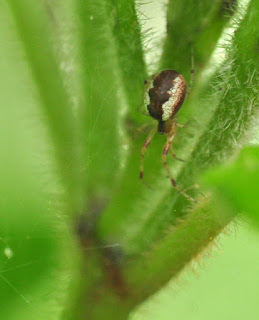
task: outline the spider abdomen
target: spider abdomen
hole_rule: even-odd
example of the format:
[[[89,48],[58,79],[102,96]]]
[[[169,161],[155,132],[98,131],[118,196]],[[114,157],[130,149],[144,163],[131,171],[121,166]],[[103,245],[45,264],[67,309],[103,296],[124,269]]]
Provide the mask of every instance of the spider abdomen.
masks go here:
[[[150,116],[157,120],[162,121],[166,121],[174,116],[180,108],[184,101],[186,93],[186,84],[185,80],[183,76],[177,72],[173,70],[164,70],[154,76],[151,81],[147,83],[146,90],[146,97],[145,101],[146,107]]]

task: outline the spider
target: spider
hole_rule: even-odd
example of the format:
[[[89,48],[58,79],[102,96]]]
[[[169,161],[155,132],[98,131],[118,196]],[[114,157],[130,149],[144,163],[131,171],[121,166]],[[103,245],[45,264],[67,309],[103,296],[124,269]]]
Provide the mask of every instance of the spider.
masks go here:
[[[156,131],[161,134],[167,135],[167,140],[164,146],[162,154],[162,163],[169,177],[174,188],[181,194],[189,200],[194,201],[194,199],[190,197],[180,189],[172,175],[167,163],[167,157],[169,150],[172,152],[172,156],[177,160],[183,161],[182,159],[178,158],[173,151],[172,144],[173,139],[176,133],[177,127],[181,127],[184,128],[185,126],[178,123],[176,114],[182,105],[186,95],[186,82],[183,76],[175,70],[164,70],[154,76],[153,76],[151,80],[145,82],[146,86],[144,101],[145,106],[149,115],[153,118],[158,121],[158,127],[151,130],[141,150],[140,172],[139,177],[143,182],[144,164],[144,159],[145,153],[153,138]],[[193,74],[195,70],[191,70],[191,74]]]

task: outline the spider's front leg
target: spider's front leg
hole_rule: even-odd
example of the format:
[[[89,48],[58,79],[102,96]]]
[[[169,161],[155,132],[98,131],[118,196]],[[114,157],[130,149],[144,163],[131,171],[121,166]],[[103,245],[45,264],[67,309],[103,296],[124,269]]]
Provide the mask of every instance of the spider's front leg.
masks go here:
[[[162,163],[167,172],[168,175],[173,185],[176,189],[178,189],[177,184],[175,180],[172,175],[167,163],[167,158],[168,152],[171,148],[172,150],[172,141],[174,137],[174,132],[172,129],[168,134],[167,140],[165,145],[163,149],[162,158]]]
[[[165,145],[163,149],[162,158],[162,163],[167,172],[168,175],[174,188],[181,194],[186,198],[191,201],[195,201],[194,199],[189,196],[179,188],[177,184],[175,179],[174,179],[170,170],[167,163],[167,158],[168,152],[171,148],[172,150],[172,143],[175,133],[175,127],[172,127],[172,128],[168,134],[167,140]]]
[[[183,162],[184,162],[186,161],[182,159],[178,157],[177,157],[173,150],[172,143],[171,143],[170,147],[172,155],[172,157],[176,160]]]
[[[153,138],[156,131],[156,127],[154,128],[152,128],[152,129],[148,135],[148,136],[143,146],[142,147],[141,152],[140,169],[139,177],[143,182],[144,165],[144,159],[145,153]]]

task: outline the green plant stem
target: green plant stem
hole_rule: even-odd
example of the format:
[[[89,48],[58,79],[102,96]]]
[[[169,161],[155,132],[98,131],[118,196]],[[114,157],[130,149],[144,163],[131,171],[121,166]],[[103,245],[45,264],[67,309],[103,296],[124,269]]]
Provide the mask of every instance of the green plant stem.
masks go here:
[[[119,164],[122,158],[119,147],[124,141],[123,131],[119,124],[129,102],[136,105],[141,98],[141,91],[136,89],[144,77],[144,67],[138,25],[133,1],[127,2],[121,1],[116,5],[111,1],[99,1],[78,2],[76,12],[79,18],[78,24],[79,28],[78,39],[80,44],[79,61],[81,73],[81,79],[82,99],[79,112],[82,120],[82,135],[84,142],[84,156],[87,186],[87,192],[89,196],[98,194],[102,197],[109,197],[111,188],[110,187],[116,180],[120,172]],[[134,95],[135,90],[139,92],[138,96]],[[116,170],[107,170],[107,168],[116,168]]]
[[[152,186],[151,190],[145,187],[137,179],[139,163],[139,153],[144,140],[144,136],[141,141],[137,139],[133,141],[131,147],[121,186],[107,211],[102,214],[100,227],[103,240],[119,238],[127,248],[127,251],[140,250],[134,247],[136,243],[132,240],[136,232],[134,229],[141,230],[141,226],[150,215],[150,211],[170,212],[176,197],[171,195],[172,188],[169,183],[164,182],[164,177],[158,181],[158,172],[163,172],[159,155],[162,149],[162,141],[159,145],[159,137],[154,138],[146,156],[144,179],[148,176],[148,185]],[[169,2],[168,11],[168,24],[175,26],[172,28],[168,27],[168,33],[165,41],[164,50],[161,60],[161,68],[170,68],[178,70],[185,75],[188,82],[191,68],[191,45],[195,43],[195,61],[196,59],[196,52],[209,52],[206,56],[206,63],[209,59],[209,55],[214,48],[224,25],[228,19],[224,18],[220,13],[220,8],[221,2],[217,0],[212,3],[205,0],[198,4],[175,1]],[[186,102],[179,113],[180,117],[185,114],[185,119],[181,120],[183,123],[196,118],[198,114],[202,120],[199,124],[200,127],[193,130],[189,128],[178,134],[188,136],[188,142],[186,138],[182,141],[183,147],[178,150],[176,145],[176,151],[180,153],[180,157],[187,158],[190,154],[199,137],[204,131],[218,102],[218,94],[213,101],[199,102],[204,96],[204,92],[202,97],[201,93],[195,102],[187,98],[187,102],[190,101],[189,106]],[[219,21],[217,31],[214,30],[210,36],[205,37],[208,41],[202,44],[198,42],[199,37],[208,31],[207,26],[215,26],[215,21]],[[175,163],[176,170],[172,172],[176,178],[181,167],[186,167],[186,164]],[[168,203],[162,201],[164,195],[169,192],[172,200]],[[127,193],[122,191],[127,189],[135,192]],[[204,59],[200,71],[206,64]],[[132,221],[138,221],[134,227]],[[140,231],[139,237],[144,241]],[[138,114],[139,118],[145,118],[140,114]],[[131,177],[136,177],[135,182]],[[148,236],[146,242],[150,242]],[[159,218],[154,219],[156,222]],[[188,24],[184,22],[188,20]],[[199,89],[199,85],[195,86]],[[148,161],[152,158],[152,162]],[[131,227],[127,227],[130,223]]]
[[[142,105],[142,90],[145,78],[147,79],[146,69],[144,61],[139,21],[136,13],[135,0],[130,0],[126,1],[122,0],[107,0],[107,13],[111,18],[110,24],[114,38],[114,42],[116,47],[116,51],[120,72],[120,77],[121,81],[120,85],[125,93],[125,96],[127,104],[127,115],[131,117],[131,119],[137,122],[139,118],[136,115],[136,109]]]
[[[169,68],[178,70],[186,76],[188,83],[191,67],[191,45],[195,42],[195,60],[199,52],[206,52],[206,63],[215,45],[223,27],[228,19],[220,15],[220,11],[221,1],[215,0],[212,5],[210,1],[203,1],[199,4],[195,3],[175,1],[169,2],[168,11],[168,25],[173,25],[173,28],[168,27],[168,33],[165,41],[164,50],[161,60],[161,68]],[[129,222],[128,221],[138,220],[139,216],[143,222],[143,216],[148,216],[149,210],[157,207],[165,191],[172,187],[168,184],[161,185],[161,181],[157,183],[157,172],[161,172],[160,160],[161,144],[159,145],[157,137],[155,137],[148,151],[152,163],[148,162],[149,156],[146,156],[144,179],[147,171],[149,179],[148,184],[152,185],[156,184],[155,190],[149,190],[138,181],[133,181],[132,177],[138,175],[139,157],[138,153],[141,147],[144,142],[144,138],[133,141],[131,147],[121,186],[107,211],[102,216],[101,221],[102,237],[107,240],[107,238],[116,239],[118,235],[125,245],[124,240],[128,233],[132,235],[132,229],[127,227]],[[206,105],[204,110],[198,111],[198,105],[193,104],[189,110],[185,103],[184,108],[187,110],[187,115],[186,120],[182,120],[184,123],[196,116],[197,112],[208,119],[211,111],[206,110]],[[205,36],[208,41],[202,44],[196,42],[198,38],[202,36],[209,30],[208,25],[213,28],[215,21],[220,21],[216,30],[211,31],[211,37]],[[185,148],[183,153],[181,149],[179,152],[182,157],[188,156],[192,148]],[[139,113],[134,116],[147,121],[149,121]],[[130,193],[121,192],[126,189],[135,191]],[[177,171],[181,165],[175,164],[177,169],[175,174],[177,178]],[[201,65],[200,70],[206,64],[205,59]],[[132,246],[132,241],[128,240],[127,246]],[[194,141],[189,139],[188,144],[193,145]],[[206,126],[201,125],[200,130],[204,130]],[[127,206],[130,198],[131,206]],[[180,115],[185,112],[181,110]]]
[[[201,136],[191,156],[192,160],[189,169],[183,172],[182,179],[191,178],[195,171],[197,173],[212,165],[216,164],[228,157],[234,150],[236,141],[240,141],[258,107],[258,57],[255,59],[255,41],[251,41],[246,32],[242,31],[252,26],[249,35],[252,39],[256,40],[256,35],[259,31],[259,26],[256,18],[259,12],[257,3],[252,0],[245,17],[241,23],[233,41],[234,45],[232,49],[229,49],[227,64],[234,60],[231,71],[230,78],[225,74],[221,74],[223,80],[226,75],[229,86],[222,86],[224,93],[221,97],[209,124],[209,130]],[[172,203],[172,208],[174,215],[184,219],[180,224],[174,219],[174,227],[171,233],[164,238],[158,245],[154,244],[154,249],[149,250],[146,256],[140,259],[143,263],[139,270],[145,269],[145,277],[143,273],[144,288],[159,288],[159,282],[163,283],[171,278],[172,270],[175,275],[185,264],[213,239],[230,220],[234,217],[237,212],[229,208],[223,216],[216,211],[221,209],[219,205],[216,206],[217,210],[213,210],[214,203],[211,209],[207,208],[204,212],[207,212],[208,217],[194,207],[191,211],[179,201],[174,204],[168,193],[161,203],[164,204]],[[155,228],[156,218],[163,211],[161,207],[154,212],[152,227]],[[151,229],[150,223],[144,231],[147,236],[147,230]],[[137,276],[134,280],[138,283],[142,280]],[[180,241],[173,246],[173,239]],[[244,55],[243,47],[244,43],[246,50]],[[199,216],[198,220],[194,223],[195,217]],[[175,253],[175,258],[173,253],[169,255],[170,250]],[[185,231],[189,229],[187,238]],[[136,263],[133,268],[137,271]],[[157,231],[161,235],[162,229]],[[143,289],[143,294],[148,289]],[[224,71],[226,65],[222,65]],[[226,214],[229,210],[232,214]],[[154,252],[154,260],[151,259]],[[157,267],[158,272],[153,271]],[[132,271],[133,279],[135,271]],[[184,243],[186,240],[186,247]]]
[[[106,266],[108,260],[102,244],[98,242],[96,235],[92,233],[95,225],[88,221],[97,219],[106,202],[111,196],[111,186],[115,184],[121,170],[120,163],[123,158],[121,152],[122,144],[126,143],[123,113],[129,108],[129,104],[135,108],[142,98],[142,85],[145,74],[145,68],[141,46],[140,33],[133,1],[122,1],[118,2],[97,0],[99,1],[78,1],[75,8],[75,12],[79,19],[76,23],[78,32],[79,52],[78,62],[80,70],[81,92],[79,111],[79,116],[81,120],[81,133],[84,144],[84,158],[86,177],[86,208],[84,212],[85,218],[80,227],[83,229],[78,233],[80,242],[81,260],[80,272],[69,307],[64,314],[64,319],[126,319],[130,307],[121,303],[121,299],[116,290],[116,266],[113,272],[113,266]],[[91,205],[95,213],[91,214]],[[110,306],[117,305],[116,309]]]
[[[74,288],[75,294],[72,301],[69,302],[70,306],[64,311],[62,319],[69,320],[94,319],[117,319],[122,320],[127,318],[130,309],[127,300],[120,297],[114,290],[109,281],[109,274],[111,270],[104,267],[104,262],[101,256],[103,249],[101,248],[93,248],[89,247],[84,251],[85,256],[81,265],[81,270],[80,268],[81,275],[77,275],[81,278],[76,287]]]
[[[217,220],[216,211],[206,218],[207,222],[200,221],[201,227],[205,229],[208,223],[207,230],[198,229],[198,221],[192,222],[192,217],[198,217],[199,213],[192,215],[192,205],[182,198],[175,195],[175,191],[166,186],[160,181],[150,189],[132,182],[132,177],[134,169],[137,174],[138,160],[136,149],[131,157],[122,184],[121,190],[132,188],[133,192],[127,194],[120,191],[119,196],[123,201],[116,197],[102,217],[100,228],[100,235],[109,242],[120,241],[127,253],[140,258],[134,258],[134,266],[129,268],[129,274],[125,275],[134,286],[143,280],[143,286],[139,286],[140,297],[151,294],[172,277],[172,269],[175,274],[205,247],[221,230],[231,219],[234,215],[225,217],[222,222]],[[258,68],[255,41],[259,26],[256,16],[258,12],[256,2],[252,1],[246,15],[235,34],[232,47],[228,48],[228,58],[214,76],[210,84],[185,107],[187,113],[197,121],[181,139],[181,150],[187,163],[178,165],[177,180],[182,186],[190,186],[197,181],[199,175],[210,166],[217,164],[230,156],[243,136],[257,108],[258,84],[256,75]],[[179,226],[179,239],[174,243],[181,244],[180,251],[172,246]],[[172,234],[160,240],[170,230],[170,226],[176,226]],[[188,239],[182,237],[187,229],[190,233]],[[169,250],[175,251],[177,255],[168,257]],[[178,219],[185,218],[184,223],[178,225]],[[139,252],[147,254],[139,256]],[[193,234],[189,231],[193,228]],[[154,260],[151,259],[154,252]],[[155,159],[154,153],[151,158]],[[131,201],[127,200],[129,196]]]
[[[154,244],[150,251],[146,253],[140,261],[129,265],[126,272],[131,287],[136,288],[135,293],[135,298],[142,302],[152,292],[156,292],[163,285],[178,274],[191,260],[198,257],[204,248],[208,246],[229,222],[235,217],[235,213],[228,210],[223,211],[220,215],[218,211],[219,208],[209,196],[200,200],[190,211],[184,219],[179,219],[175,225],[168,230],[166,235],[160,243]]]
[[[215,47],[224,27],[233,13],[235,8],[234,3],[231,7],[231,10],[227,8],[225,1],[219,0],[213,0],[191,1],[185,0],[181,1],[177,0],[170,0],[168,5],[167,14],[167,35],[165,40],[163,54],[161,58],[161,69],[175,69],[184,75],[188,83],[190,82],[190,71],[193,67],[191,64],[191,56],[194,55],[194,67],[196,75],[205,67]]]
[[[80,181],[79,170],[78,142],[76,132],[76,128],[68,95],[65,89],[51,41],[46,14],[42,3],[29,0],[22,1],[8,0],[9,6],[27,59],[27,64],[30,69],[38,90],[40,105],[46,118],[46,122],[49,128],[54,147],[60,173],[62,179],[67,190],[68,203],[70,203],[71,210],[76,210],[79,202],[79,185]]]

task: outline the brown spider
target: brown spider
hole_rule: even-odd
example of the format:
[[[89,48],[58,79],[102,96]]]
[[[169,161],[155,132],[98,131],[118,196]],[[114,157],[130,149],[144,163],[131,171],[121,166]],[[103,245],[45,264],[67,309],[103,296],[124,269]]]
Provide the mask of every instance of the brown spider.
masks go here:
[[[167,159],[168,151],[171,150],[173,157],[178,160],[184,161],[176,157],[173,151],[172,142],[178,127],[186,127],[183,125],[178,124],[176,114],[182,105],[186,95],[186,82],[183,76],[174,70],[164,70],[152,77],[151,81],[146,82],[146,87],[144,103],[149,115],[158,121],[158,127],[151,130],[141,150],[140,175],[140,179],[143,180],[144,164],[144,157],[146,150],[150,144],[156,131],[157,131],[161,134],[167,134],[167,140],[164,146],[162,154],[162,163],[165,168],[174,188],[181,194],[189,200],[194,201],[194,199],[190,197],[180,189],[172,175],[167,163]],[[190,72],[193,74],[193,70]]]

